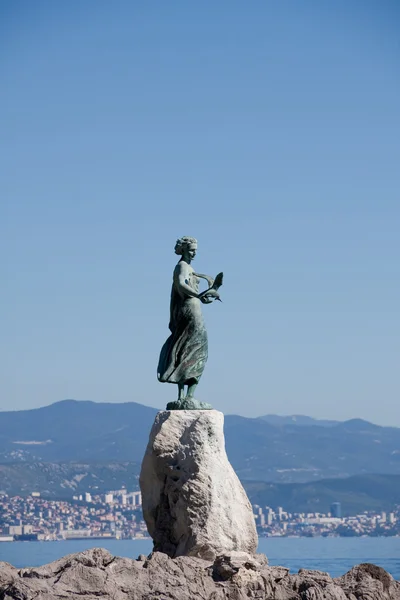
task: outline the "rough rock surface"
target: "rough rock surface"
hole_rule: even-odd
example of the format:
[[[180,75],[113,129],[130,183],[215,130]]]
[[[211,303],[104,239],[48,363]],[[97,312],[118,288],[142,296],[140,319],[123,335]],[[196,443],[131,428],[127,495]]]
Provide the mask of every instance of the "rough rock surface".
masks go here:
[[[154,550],[166,553],[171,557],[184,556],[194,556],[206,559],[212,559],[219,554],[231,551],[243,551],[253,555],[256,551],[258,541],[252,509],[246,494],[226,455],[223,428],[223,414],[214,410],[200,410],[180,411],[163,411],[157,414],[142,465],[140,484],[142,492],[143,514],[150,534],[154,542]]]
[[[333,579],[327,574],[317,571],[300,570],[297,575],[290,575],[287,568],[268,566],[266,557],[262,555],[249,556],[244,553],[232,553],[217,557],[214,562],[192,557],[180,557],[173,559],[162,553],[153,553],[149,558],[141,557],[137,560],[114,557],[104,549],[93,549],[77,554],[70,555],[43,567],[19,570],[6,563],[0,563],[0,600],[99,600],[200,600],[400,600],[400,584],[381,568],[370,564],[358,565],[341,578]]]

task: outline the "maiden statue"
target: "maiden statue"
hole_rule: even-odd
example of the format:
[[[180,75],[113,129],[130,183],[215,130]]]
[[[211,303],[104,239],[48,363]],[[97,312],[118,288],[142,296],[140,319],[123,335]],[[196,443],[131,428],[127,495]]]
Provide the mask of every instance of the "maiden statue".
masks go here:
[[[212,409],[211,405],[194,400],[194,392],[202,374],[208,357],[208,343],[207,334],[200,304],[209,304],[216,300],[220,300],[218,289],[222,284],[224,274],[220,273],[214,278],[195,272],[191,264],[196,255],[197,247],[197,239],[186,236],[177,240],[175,247],[175,253],[181,257],[174,270],[170,306],[170,318],[169,327],[171,334],[163,346],[160,355],[158,366],[158,380],[162,382],[173,383],[178,386],[178,400],[167,405],[167,410],[180,409]],[[200,277],[208,282],[208,289],[203,292],[199,292]],[[185,397],[185,385],[187,390]]]

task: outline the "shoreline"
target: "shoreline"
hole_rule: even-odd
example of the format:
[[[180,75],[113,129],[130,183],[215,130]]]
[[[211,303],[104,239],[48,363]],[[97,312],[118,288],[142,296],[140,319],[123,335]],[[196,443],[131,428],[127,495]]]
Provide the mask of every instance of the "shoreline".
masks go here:
[[[90,541],[111,541],[115,542],[142,541],[152,541],[152,537],[143,537],[121,538],[108,536],[101,537],[103,536],[76,536],[78,537],[73,537],[53,539],[41,539],[19,540],[0,540],[0,545],[14,543],[40,543],[63,542]],[[382,535],[376,536],[368,535],[352,536],[330,535],[326,536],[322,535],[305,536],[297,535],[259,535],[259,540],[284,539],[347,539],[351,540],[364,539],[383,539],[400,538],[400,534],[388,536]]]

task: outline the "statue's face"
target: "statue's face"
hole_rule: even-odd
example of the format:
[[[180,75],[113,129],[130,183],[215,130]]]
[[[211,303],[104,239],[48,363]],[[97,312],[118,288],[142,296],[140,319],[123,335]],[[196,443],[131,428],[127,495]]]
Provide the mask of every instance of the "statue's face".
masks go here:
[[[189,244],[186,250],[188,257],[192,260],[195,258],[197,250],[197,244]]]

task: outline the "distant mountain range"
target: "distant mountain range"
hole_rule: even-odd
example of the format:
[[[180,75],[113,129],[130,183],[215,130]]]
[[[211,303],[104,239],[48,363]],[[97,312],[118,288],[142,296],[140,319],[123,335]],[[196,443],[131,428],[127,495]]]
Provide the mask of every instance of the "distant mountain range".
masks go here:
[[[14,462],[20,460],[34,461],[39,460],[52,462],[65,461],[141,461],[148,440],[150,429],[157,411],[156,409],[135,403],[97,403],[89,401],[64,400],[39,409],[4,412],[0,412],[0,462]]]
[[[313,426],[311,425],[326,427],[330,427],[338,425],[341,421],[329,420],[315,419],[311,417],[303,415],[294,415],[286,416],[272,415],[271,414],[260,417],[260,419],[264,420],[275,426],[295,425],[300,426]]]
[[[400,428],[383,427],[358,419],[342,422],[315,420],[305,416],[283,417],[272,415],[251,419],[228,414],[225,418],[226,449],[231,463],[242,480],[289,483],[304,483],[321,479],[380,473],[400,475]],[[64,463],[71,462],[104,464],[129,462],[140,465],[146,446],[151,426],[157,410],[137,403],[120,404],[65,400],[39,409],[0,413],[0,463]],[[0,474],[0,490],[5,476],[4,467]]]

